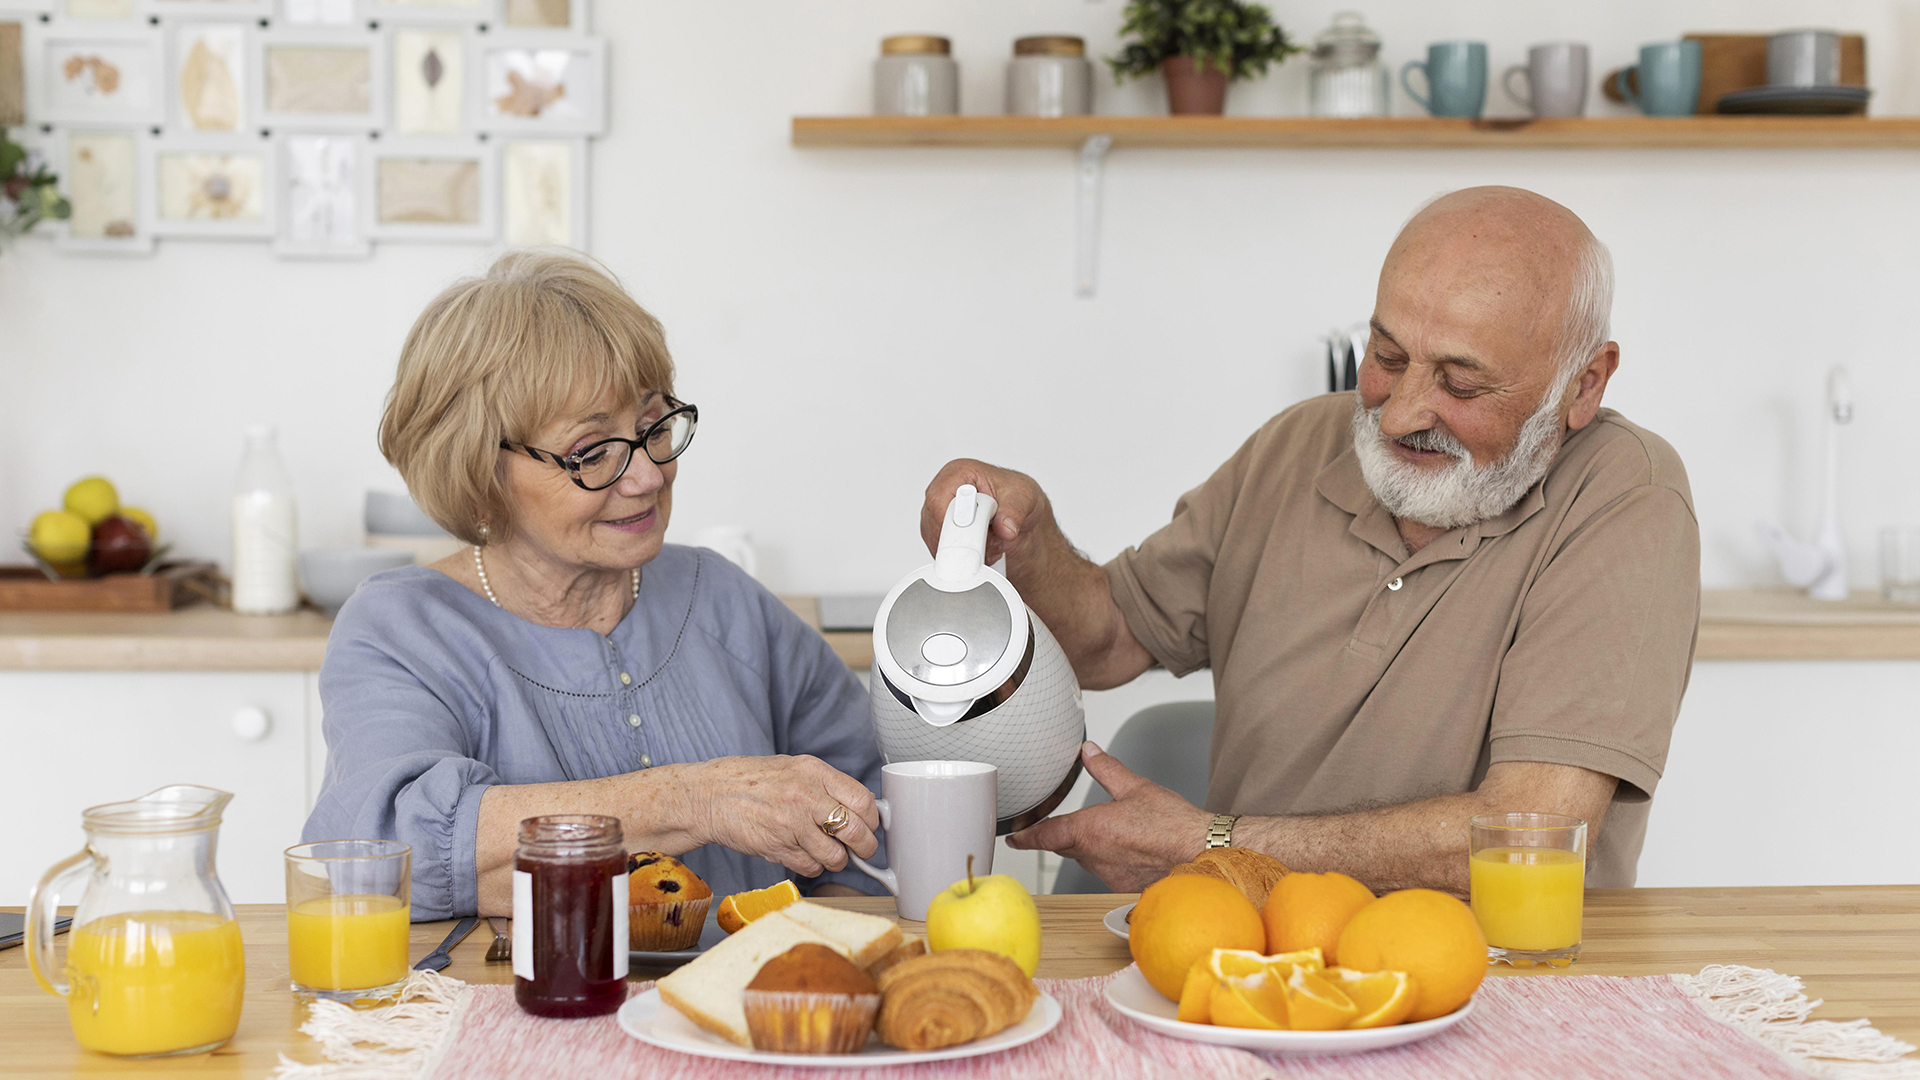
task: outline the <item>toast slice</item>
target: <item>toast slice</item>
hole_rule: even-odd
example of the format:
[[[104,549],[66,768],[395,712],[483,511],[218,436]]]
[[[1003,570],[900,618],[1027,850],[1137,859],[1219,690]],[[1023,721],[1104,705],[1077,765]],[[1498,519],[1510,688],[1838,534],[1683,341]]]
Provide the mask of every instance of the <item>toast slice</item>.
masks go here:
[[[902,945],[905,936],[891,918],[828,907],[803,901],[783,908],[780,912],[796,922],[843,945],[843,952],[858,966],[864,969]]]
[[[744,990],[765,963],[800,943],[824,944],[851,959],[851,947],[786,917],[786,910],[804,905],[796,904],[756,919],[657,983],[661,998],[703,1029],[746,1048],[752,1048],[743,1005]]]

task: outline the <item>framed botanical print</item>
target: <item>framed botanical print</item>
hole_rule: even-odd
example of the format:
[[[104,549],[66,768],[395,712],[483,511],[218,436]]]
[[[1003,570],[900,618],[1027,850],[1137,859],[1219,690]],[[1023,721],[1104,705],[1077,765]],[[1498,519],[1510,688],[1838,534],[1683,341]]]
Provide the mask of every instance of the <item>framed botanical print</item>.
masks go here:
[[[605,113],[605,42],[593,38],[555,38],[544,35],[491,33],[480,44],[478,96],[474,111],[480,130],[505,134],[594,135],[603,133]]]
[[[59,188],[72,205],[69,219],[56,225],[56,244],[64,250],[97,253],[145,255],[153,251],[152,194],[146,182],[148,165],[144,148],[148,138],[145,132],[125,129],[72,127],[57,130],[50,141],[49,157],[59,176]]]
[[[168,26],[170,65],[169,77],[172,123],[189,132],[238,132],[248,128],[249,77],[253,58],[248,25],[235,22],[179,22]]]
[[[372,146],[373,184],[373,234],[376,239],[492,241],[497,231],[497,159],[490,144],[475,139],[413,138],[383,138]]]
[[[494,15],[493,0],[363,0],[366,18],[379,20],[429,21],[447,23],[460,23],[475,26],[489,21]]]
[[[273,13],[273,0],[137,0],[136,8],[139,14],[168,18],[208,16],[251,19],[270,17]]]
[[[496,18],[497,25],[509,32],[560,31],[578,35],[587,33],[588,0],[499,0],[499,12]]]
[[[563,246],[585,251],[588,243],[587,216],[587,141],[583,138],[548,139],[516,138],[500,140],[501,240],[508,246]]]
[[[160,36],[137,24],[58,22],[48,23],[29,22],[25,25],[26,111],[30,122],[51,124],[149,126],[163,122],[165,99],[163,55]]]
[[[265,30],[255,34],[259,122],[268,128],[371,131],[383,126],[386,113],[386,37],[363,29],[334,30]]]
[[[273,248],[277,255],[288,258],[359,258],[370,254],[373,167],[367,138],[345,133],[286,133],[275,138],[278,214]]]
[[[392,26],[392,130],[402,134],[457,134],[469,129],[467,115],[470,99],[466,81],[471,77],[469,59],[473,53],[471,30],[444,24]]]
[[[263,139],[240,140],[205,136],[183,136],[152,139],[146,145],[151,164],[146,172],[153,187],[153,231],[160,236],[235,237],[259,238],[272,236],[274,224],[274,159],[271,143]]]
[[[355,25],[363,21],[360,0],[280,0],[279,20],[289,26],[346,27]]]

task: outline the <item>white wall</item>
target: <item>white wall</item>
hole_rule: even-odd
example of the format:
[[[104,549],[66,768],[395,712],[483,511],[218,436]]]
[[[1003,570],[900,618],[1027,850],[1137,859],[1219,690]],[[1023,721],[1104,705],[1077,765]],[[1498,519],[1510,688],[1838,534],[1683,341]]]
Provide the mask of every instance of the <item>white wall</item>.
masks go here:
[[[791,115],[862,113],[879,36],[926,29],[954,37],[968,112],[997,111],[1001,62],[1020,33],[1080,32],[1098,53],[1112,52],[1119,0],[738,0],[725,4],[621,0],[596,4],[595,29],[612,42],[611,134],[594,145],[594,248],[669,327],[685,397],[703,406],[703,432],[680,472],[674,535],[721,523],[752,528],[768,583],[788,591],[878,591],[924,557],[914,531],[920,490],[941,462],[962,453],[1021,467],[1044,481],[1072,538],[1099,559],[1138,539],[1267,416],[1321,386],[1315,334],[1368,314],[1380,257],[1406,213],[1437,191],[1493,181],[1535,188],[1571,206],[1613,247],[1620,278],[1614,323],[1625,357],[1608,402],[1675,443],[1692,472],[1708,586],[1777,580],[1750,524],[1759,515],[1808,531],[1818,498],[1819,396],[1827,363],[1849,363],[1860,399],[1844,495],[1858,586],[1874,583],[1874,530],[1897,519],[1920,525],[1903,405],[1920,399],[1920,375],[1903,322],[1920,290],[1920,152],[1116,151],[1108,164],[1099,297],[1073,297],[1071,154],[1053,150],[794,150],[787,140]],[[299,487],[306,545],[358,543],[361,492],[398,483],[373,447],[373,427],[405,328],[434,291],[487,261],[481,248],[383,246],[364,264],[275,262],[263,244],[166,241],[151,260],[80,259],[31,240],[0,255],[0,535],[11,535],[82,473],[104,472],[157,517],[183,553],[227,558],[225,501],[247,421],[276,421]],[[1920,113],[1920,9],[1901,1],[1637,0],[1609,5],[1381,0],[1366,8],[1394,67],[1443,37],[1487,39],[1497,72],[1539,39],[1589,40],[1598,74],[1630,60],[1637,44],[1686,32],[1828,25],[1867,32],[1876,113]],[[1234,112],[1303,113],[1306,64],[1297,58],[1229,99]],[[1101,112],[1160,110],[1156,82],[1119,88],[1096,78]],[[1327,25],[1343,1],[1277,4],[1283,23],[1305,40]],[[1912,717],[1911,694],[1892,684],[1862,706],[1880,717]],[[1732,709],[1731,688],[1701,679],[1688,711]],[[1780,679],[1805,690],[1830,678],[1812,666],[1779,665]],[[1193,679],[1132,692],[1150,697],[1208,696]],[[1096,709],[1097,731],[1137,702]],[[1516,112],[1496,89],[1491,112]]]

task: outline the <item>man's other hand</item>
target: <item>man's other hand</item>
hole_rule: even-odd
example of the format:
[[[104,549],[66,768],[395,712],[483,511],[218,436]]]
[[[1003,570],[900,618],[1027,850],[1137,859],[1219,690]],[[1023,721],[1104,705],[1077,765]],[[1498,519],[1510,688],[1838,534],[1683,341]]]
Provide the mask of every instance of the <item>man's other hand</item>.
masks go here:
[[[927,488],[922,512],[921,531],[930,553],[936,550],[947,510],[958,488],[965,483],[994,498],[998,506],[988,534],[985,561],[990,565],[1004,555],[1017,556],[1025,541],[1051,514],[1045,495],[1033,479],[1022,473],[963,458],[952,461],[942,468]]]
[[[1211,815],[1175,793],[1136,774],[1089,741],[1083,745],[1081,757],[1087,772],[1113,797],[1111,802],[1098,804],[1061,816],[1051,817],[1006,838],[1012,848],[1024,850],[1041,849],[1074,859],[1117,892],[1136,892],[1164,876],[1174,865],[1187,861],[1204,848]]]

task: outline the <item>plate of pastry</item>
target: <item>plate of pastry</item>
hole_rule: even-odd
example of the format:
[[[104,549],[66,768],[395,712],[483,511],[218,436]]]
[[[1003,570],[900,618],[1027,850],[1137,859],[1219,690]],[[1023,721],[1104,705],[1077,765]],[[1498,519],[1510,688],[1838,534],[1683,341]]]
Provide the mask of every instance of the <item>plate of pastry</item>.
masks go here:
[[[922,939],[905,937],[893,920],[800,901],[761,915],[622,1006],[616,1018],[621,1029],[636,1039],[661,1048],[701,1057],[806,1066],[867,1067],[971,1057],[1007,1050],[1045,1036],[1062,1018],[1059,1002],[1039,990],[1014,961],[990,952],[960,948],[929,954]]]

